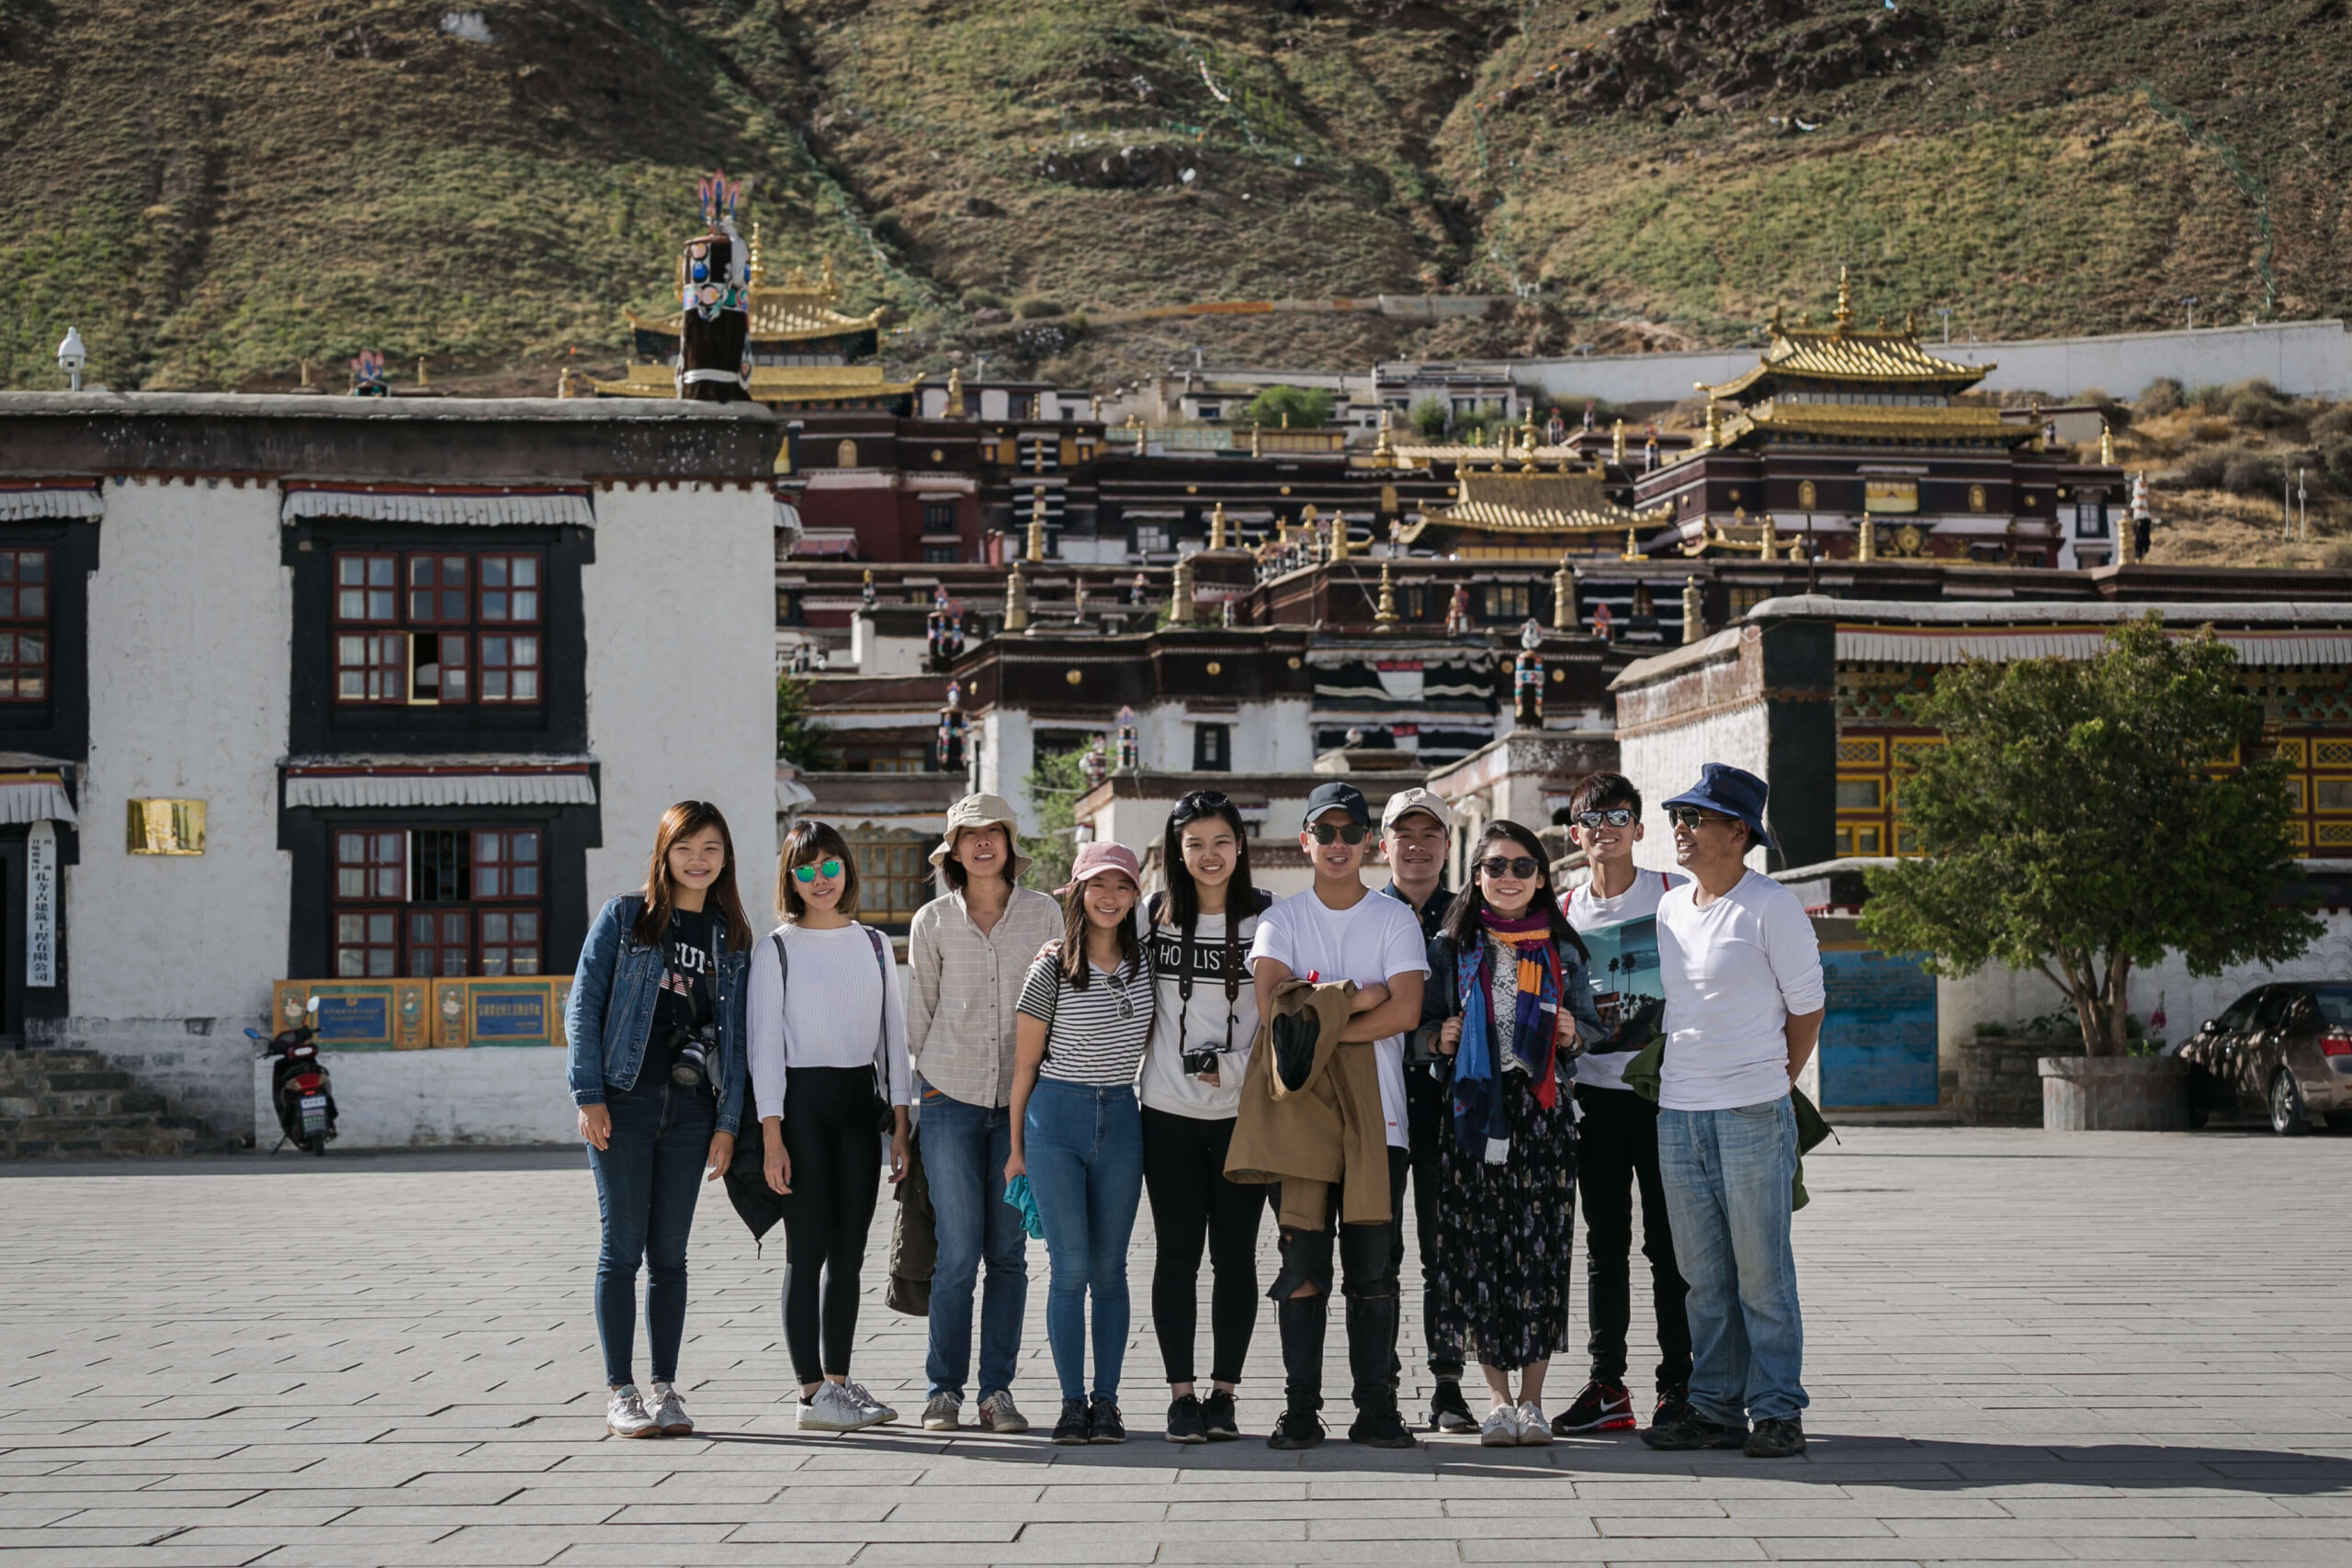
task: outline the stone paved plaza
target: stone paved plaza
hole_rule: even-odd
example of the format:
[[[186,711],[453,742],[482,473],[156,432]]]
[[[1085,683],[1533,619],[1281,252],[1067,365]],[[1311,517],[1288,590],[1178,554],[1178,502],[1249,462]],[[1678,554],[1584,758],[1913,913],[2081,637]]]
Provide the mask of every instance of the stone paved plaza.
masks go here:
[[[1138,1309],[1124,1401],[1136,1438],[1124,1448],[1055,1450],[1039,1438],[921,1433],[922,1327],[868,1299],[855,1374],[904,1412],[903,1424],[842,1438],[797,1436],[776,1315],[779,1247],[762,1260],[716,1189],[701,1209],[684,1381],[704,1431],[693,1439],[607,1439],[589,1302],[596,1211],[585,1166],[573,1155],[277,1156],[101,1168],[7,1168],[0,1189],[0,1568],[292,1565],[1590,1562],[2352,1562],[2352,1264],[2344,1224],[2352,1138],[2165,1135],[1860,1129],[1808,1163],[1814,1203],[1797,1221],[1809,1339],[1811,1455],[1788,1462],[1650,1454],[1629,1435],[1490,1451],[1468,1438],[1426,1439],[1415,1453],[1370,1453],[1337,1440],[1302,1455],[1244,1442],[1179,1450],[1157,1437],[1165,1395],[1147,1320],[1148,1236],[1138,1235],[1132,1274]],[[1262,1435],[1280,1393],[1270,1310],[1249,1364],[1244,1427]],[[1018,1395],[1034,1418],[1054,1410],[1036,1285]],[[1555,1392],[1572,1397],[1583,1366],[1563,1356]],[[1344,1389],[1336,1325],[1329,1387]]]

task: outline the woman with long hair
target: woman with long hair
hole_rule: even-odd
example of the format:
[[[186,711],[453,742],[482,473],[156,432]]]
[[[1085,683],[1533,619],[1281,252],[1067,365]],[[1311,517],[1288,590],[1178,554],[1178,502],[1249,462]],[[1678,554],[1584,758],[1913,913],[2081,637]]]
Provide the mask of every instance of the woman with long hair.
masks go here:
[[[1154,1218],[1156,1255],[1151,1293],[1154,1326],[1171,1390],[1166,1439],[1182,1445],[1238,1438],[1235,1396],[1257,1315],[1257,1239],[1272,1188],[1231,1182],[1223,1174],[1259,1012],[1246,959],[1260,915],[1271,900],[1251,884],[1245,828],[1237,807],[1221,793],[1196,790],[1179,800],[1164,829],[1161,854],[1168,887],[1147,901],[1147,946],[1157,978],[1155,1021],[1141,1077],[1143,1174]],[[1215,1271],[1211,1305],[1211,1392],[1204,1401],[1194,1391],[1197,1280],[1205,1241]]]
[[[910,1077],[902,986],[886,937],[856,920],[858,873],[845,842],[829,824],[805,819],[787,835],[779,855],[776,902],[784,921],[752,955],[748,988],[749,1065],[768,1187],[782,1197],[786,1255],[782,1305],[785,1334],[799,1388],[797,1424],[803,1430],[850,1431],[896,1418],[897,1413],[849,1377],[864,1254],[879,1190],[882,1161],[879,1130],[888,1129],[890,1180],[899,1182],[908,1171]]]
[[[686,1255],[699,1183],[722,1176],[732,1157],[747,1078],[744,976],[752,932],[737,894],[732,838],[721,812],[708,802],[687,800],[668,807],[657,828],[642,889],[609,899],[591,924],[567,1008],[568,1077],[597,1188],[602,1227],[594,1307],[610,1393],[606,1430],[629,1438],[688,1434],[694,1427],[674,1384],[687,1301]],[[649,1269],[645,1295],[652,1397],[650,1405],[631,1376],[639,1264]]]
[[[1155,998],[1150,963],[1133,918],[1141,879],[1135,853],[1115,842],[1080,846],[1064,889],[1065,928],[1058,950],[1041,953],[1032,966],[1018,1008],[1012,1151],[1004,1170],[1008,1185],[1024,1174],[1043,1228],[1051,1269],[1046,1326],[1064,1403],[1051,1439],[1055,1444],[1120,1443],[1126,1436],[1116,1399],[1130,1318],[1126,1253],[1142,1186],[1142,1141],[1135,1082],[1152,1029]],[[1085,1381],[1086,1304],[1092,1296],[1095,1374],[1091,1401]]]
[[[1541,1404],[1547,1363],[1566,1331],[1575,1180],[1575,1124],[1566,1063],[1605,1035],[1592,1000],[1586,948],[1559,908],[1549,884],[1549,855],[1532,832],[1511,820],[1487,824],[1467,863],[1473,874],[1429,949],[1432,971],[1425,1012],[1442,1019],[1437,1049],[1452,1058],[1452,1134],[1443,1149],[1435,1290],[1443,1321],[1478,1358],[1492,1400],[1480,1437],[1487,1446],[1549,1444],[1553,1436]]]

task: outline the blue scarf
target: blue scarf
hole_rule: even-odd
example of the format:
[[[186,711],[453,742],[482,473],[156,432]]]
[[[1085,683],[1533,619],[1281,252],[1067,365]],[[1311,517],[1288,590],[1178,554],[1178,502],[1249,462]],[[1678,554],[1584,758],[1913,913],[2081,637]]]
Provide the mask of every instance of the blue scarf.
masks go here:
[[[1453,1106],[1457,1147],[1482,1150],[1485,1163],[1501,1164],[1510,1152],[1509,1118],[1502,1062],[1497,1054],[1489,1005],[1492,979],[1491,947],[1482,940],[1472,963],[1469,954],[1456,954],[1457,989],[1463,1025],[1453,1070]],[[1562,976],[1547,918],[1539,913],[1509,919],[1482,908],[1481,920],[1486,933],[1517,951],[1516,993],[1509,1047],[1530,1072],[1532,1092],[1545,1110],[1556,1103],[1557,1088],[1554,1064]]]

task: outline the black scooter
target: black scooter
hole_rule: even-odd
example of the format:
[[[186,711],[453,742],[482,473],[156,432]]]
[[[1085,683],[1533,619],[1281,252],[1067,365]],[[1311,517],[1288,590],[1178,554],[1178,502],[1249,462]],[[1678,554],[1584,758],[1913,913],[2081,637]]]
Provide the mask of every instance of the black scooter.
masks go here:
[[[318,998],[309,1002],[307,1021],[270,1037],[264,1047],[264,1055],[276,1059],[272,1076],[272,1102],[281,1127],[280,1148],[288,1140],[316,1156],[323,1156],[328,1141],[335,1136],[336,1110],[331,1090],[330,1076],[319,1059],[315,1042]],[[257,1043],[264,1039],[259,1031],[249,1027],[243,1032]]]

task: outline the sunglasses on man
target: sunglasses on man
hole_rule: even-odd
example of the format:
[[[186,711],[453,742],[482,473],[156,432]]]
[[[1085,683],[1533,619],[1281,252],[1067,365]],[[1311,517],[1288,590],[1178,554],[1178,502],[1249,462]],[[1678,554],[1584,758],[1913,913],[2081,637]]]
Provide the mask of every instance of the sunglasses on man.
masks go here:
[[[1707,812],[1693,806],[1678,806],[1669,809],[1668,816],[1673,826],[1694,831],[1703,824],[1727,824],[1736,819],[1727,816]]]
[[[1367,826],[1354,823],[1338,824],[1316,823],[1307,829],[1318,844],[1329,845],[1337,840],[1350,846],[1359,845],[1363,842],[1369,832]]]
[[[1603,826],[1622,829],[1631,825],[1636,819],[1634,809],[1623,807],[1580,811],[1572,818],[1574,824],[1588,829],[1596,829]]]
[[[791,874],[800,885],[807,886],[820,878],[830,881],[840,878],[843,870],[843,863],[836,858],[827,858],[817,862],[802,863],[792,868]]]
[[[1523,855],[1510,858],[1498,856],[1487,858],[1478,863],[1478,869],[1487,877],[1498,879],[1508,877],[1522,880],[1533,877],[1541,868],[1534,859]]]

